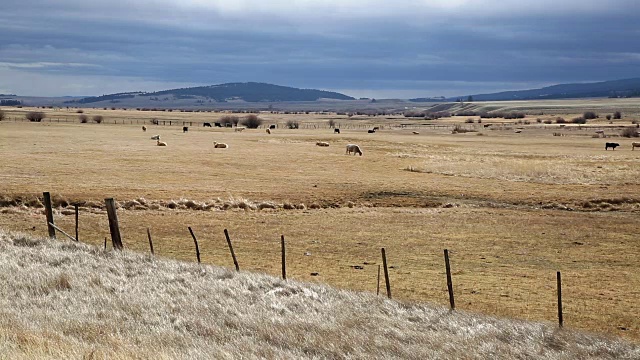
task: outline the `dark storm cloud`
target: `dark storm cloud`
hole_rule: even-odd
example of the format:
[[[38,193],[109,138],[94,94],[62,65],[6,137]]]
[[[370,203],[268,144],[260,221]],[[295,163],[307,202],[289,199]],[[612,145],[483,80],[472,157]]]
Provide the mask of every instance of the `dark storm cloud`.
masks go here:
[[[211,84],[235,81],[260,81],[294,86],[330,89],[349,89],[356,96],[371,90],[383,95],[401,93],[419,96],[433,96],[529,87],[561,82],[602,80],[640,76],[640,28],[634,18],[640,8],[635,1],[588,2],[566,1],[561,4],[545,0],[533,2],[499,1],[434,1],[422,6],[419,2],[399,1],[393,6],[381,1],[297,2],[295,7],[282,3],[203,1],[174,3],[167,1],[141,1],[134,4],[118,1],[106,3],[15,1],[8,0],[0,13],[0,91],[37,95],[61,95],[78,94],[60,91],[82,91],[82,96],[107,92],[150,89],[124,88],[132,84],[159,89],[178,84]],[[27,78],[44,83],[36,89],[22,81]],[[62,80],[68,87],[52,85]],[[96,79],[109,83],[101,88]]]

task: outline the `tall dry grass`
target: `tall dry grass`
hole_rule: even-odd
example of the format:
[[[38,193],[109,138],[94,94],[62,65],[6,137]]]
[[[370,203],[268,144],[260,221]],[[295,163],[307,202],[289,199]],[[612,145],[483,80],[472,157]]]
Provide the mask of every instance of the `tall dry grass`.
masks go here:
[[[242,358],[313,359],[336,358],[475,359],[498,358],[593,359],[640,358],[640,347],[630,343],[557,328],[553,325],[494,318],[462,312],[450,312],[444,307],[396,302],[369,294],[341,291],[325,286],[286,281],[260,274],[237,273],[217,267],[175,261],[128,252],[114,252],[83,244],[53,241],[0,230],[0,356],[10,359],[58,359],[62,358],[157,359],[229,359]]]

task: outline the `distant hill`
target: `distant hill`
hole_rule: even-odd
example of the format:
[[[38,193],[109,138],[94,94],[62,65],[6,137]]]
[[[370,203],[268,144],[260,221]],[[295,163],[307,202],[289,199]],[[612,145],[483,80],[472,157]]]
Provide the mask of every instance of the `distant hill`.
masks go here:
[[[448,100],[445,97],[441,96],[439,97],[429,97],[427,98],[423,97],[419,98],[415,98],[409,99],[409,101],[414,102],[443,102]]]
[[[194,99],[194,100],[224,102],[230,101],[263,102],[304,101],[316,101],[322,99],[345,100],[355,100],[354,98],[340,93],[313,89],[302,89],[263,83],[250,82],[246,83],[230,83],[208,86],[173,89],[147,93],[135,92],[122,93],[91,97],[70,101],[83,104],[107,101],[113,102],[124,99],[132,99],[138,97],[149,97],[153,100]]]
[[[640,97],[640,78],[627,79],[589,83],[560,84],[537,89],[514,91],[508,91],[495,93],[470,95],[474,101],[526,100],[547,99],[585,98],[602,97]],[[460,98],[464,101],[468,99],[469,95],[455,97],[447,99],[453,102]]]

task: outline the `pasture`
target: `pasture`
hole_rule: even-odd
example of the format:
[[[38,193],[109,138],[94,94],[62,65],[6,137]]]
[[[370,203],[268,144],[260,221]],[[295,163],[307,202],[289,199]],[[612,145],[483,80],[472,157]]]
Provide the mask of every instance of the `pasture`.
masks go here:
[[[74,219],[65,206],[80,201],[80,240],[100,245],[109,232],[103,200],[109,196],[128,206],[118,210],[123,241],[128,249],[147,252],[146,227],[151,228],[156,255],[196,261],[187,225],[198,235],[203,262],[232,267],[222,229],[229,229],[242,270],[279,274],[279,236],[284,233],[288,246],[288,276],[298,280],[323,282],[341,288],[375,292],[381,246],[387,248],[393,297],[397,299],[448,304],[442,249],[450,249],[457,307],[466,310],[530,320],[555,320],[555,271],[563,271],[566,327],[621,335],[636,341],[640,340],[640,229],[640,151],[631,151],[632,138],[593,138],[596,127],[613,136],[620,132],[601,119],[593,125],[559,128],[556,124],[504,125],[505,121],[484,121],[503,125],[485,128],[482,124],[464,124],[466,117],[443,119],[440,124],[461,124],[477,131],[454,134],[446,127],[394,127],[399,123],[420,124],[426,121],[400,118],[360,117],[338,119],[342,132],[336,135],[325,123],[335,115],[259,114],[265,125],[278,122],[279,128],[267,134],[264,128],[237,132],[232,129],[201,127],[202,122],[214,122],[221,114],[85,110],[85,114],[104,114],[106,124],[0,121],[0,228],[46,235],[45,218],[35,198],[51,191],[58,206],[55,222],[64,229],[73,229]],[[148,125],[150,118],[180,119],[175,126]],[[345,155],[345,145],[351,143],[360,145],[364,156]],[[279,125],[290,118],[306,125],[299,129],[284,129]],[[158,133],[167,146],[159,148],[150,137]],[[109,124],[111,119],[136,120],[138,124]],[[608,140],[622,144],[614,151],[604,151]],[[71,110],[59,110],[59,117],[76,118]],[[213,141],[229,144],[229,149],[214,149]],[[182,132],[182,121],[194,122],[187,133]],[[373,125],[382,127],[375,134],[366,133]],[[8,110],[10,117],[27,109]],[[141,131],[141,121],[146,121],[148,131]],[[318,141],[330,143],[328,147],[315,146]],[[552,136],[555,131],[567,136]]]

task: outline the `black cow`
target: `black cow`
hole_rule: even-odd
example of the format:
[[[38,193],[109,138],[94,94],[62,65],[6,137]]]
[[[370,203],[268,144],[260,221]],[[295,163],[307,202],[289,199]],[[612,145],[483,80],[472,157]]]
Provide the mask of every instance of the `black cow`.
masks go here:
[[[216,127],[222,127],[222,124],[218,122],[215,122],[214,125]]]
[[[204,122],[203,125],[203,127],[212,127],[211,123],[207,122]]]
[[[183,133],[189,132],[188,131],[188,127],[187,126],[183,126]]]
[[[335,128],[334,131],[334,133],[340,134],[340,129],[339,128]]]
[[[273,124],[269,126],[269,129],[276,129],[276,125],[274,124]]]
[[[612,148],[612,150],[615,150],[616,147],[621,146],[617,143],[611,143],[607,142],[605,145],[605,150],[608,150],[608,148]]]
[[[375,133],[376,131],[372,129],[368,130],[368,133]]]
[[[379,127],[375,127],[374,126],[373,131],[375,131],[379,130]]]

